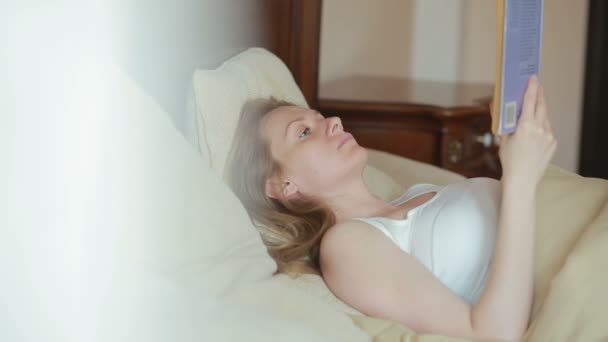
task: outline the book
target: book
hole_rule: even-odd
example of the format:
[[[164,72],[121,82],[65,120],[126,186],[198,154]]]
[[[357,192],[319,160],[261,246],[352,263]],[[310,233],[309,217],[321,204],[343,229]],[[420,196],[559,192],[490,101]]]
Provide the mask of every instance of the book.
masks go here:
[[[492,109],[492,133],[496,135],[509,134],[515,132],[522,108],[524,96],[530,76],[535,75],[540,76],[543,24],[543,0],[497,0],[497,44],[496,77]]]

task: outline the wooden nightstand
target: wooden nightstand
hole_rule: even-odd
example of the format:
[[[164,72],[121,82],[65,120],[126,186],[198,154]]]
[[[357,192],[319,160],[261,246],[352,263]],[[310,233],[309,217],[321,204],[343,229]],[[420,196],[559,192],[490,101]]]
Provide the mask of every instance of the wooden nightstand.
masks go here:
[[[360,145],[392,153],[435,165],[461,174],[467,177],[489,177],[500,179],[501,171],[496,140],[491,132],[489,104],[493,91],[492,84],[447,83],[382,77],[355,76],[320,85],[319,90],[318,109],[326,116],[340,116],[346,130],[354,135]]]

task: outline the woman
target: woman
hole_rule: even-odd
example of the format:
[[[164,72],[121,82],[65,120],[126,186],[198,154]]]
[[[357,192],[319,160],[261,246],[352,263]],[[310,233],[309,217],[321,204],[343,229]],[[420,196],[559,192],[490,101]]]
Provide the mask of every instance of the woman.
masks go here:
[[[396,200],[387,202],[372,194],[363,181],[362,174],[367,161],[367,151],[343,130],[339,117],[325,118],[316,111],[272,100],[255,100],[245,106],[236,134],[228,169],[228,181],[258,227],[271,256],[277,261],[279,272],[295,273],[312,271],[320,274],[335,295],[353,307],[369,315],[398,321],[420,333],[427,333],[474,338],[521,339],[527,328],[532,303],[536,188],[557,147],[549,121],[543,89],[534,75],[529,81],[517,132],[501,137],[499,155],[504,170],[500,181],[483,178],[472,178],[442,187],[430,184],[417,184]]]

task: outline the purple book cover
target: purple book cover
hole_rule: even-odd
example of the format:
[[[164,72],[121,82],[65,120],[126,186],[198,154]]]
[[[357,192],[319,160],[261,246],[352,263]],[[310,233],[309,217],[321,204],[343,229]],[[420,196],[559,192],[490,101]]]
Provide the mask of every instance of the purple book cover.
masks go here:
[[[499,134],[513,133],[516,129],[517,123],[521,113],[524,96],[530,76],[534,74],[539,75],[540,71],[543,25],[543,0],[506,0],[503,51],[501,109]]]

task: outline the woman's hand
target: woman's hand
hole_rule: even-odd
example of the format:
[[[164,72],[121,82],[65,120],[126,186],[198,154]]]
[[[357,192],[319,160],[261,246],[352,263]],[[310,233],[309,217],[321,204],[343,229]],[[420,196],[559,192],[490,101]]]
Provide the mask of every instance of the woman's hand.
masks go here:
[[[549,121],[544,91],[536,76],[532,76],[528,83],[521,114],[516,131],[514,133],[500,136],[500,142],[499,155],[502,165],[503,179],[508,182],[515,182],[520,186],[536,188],[557,148],[557,142],[553,135],[552,129]]]

